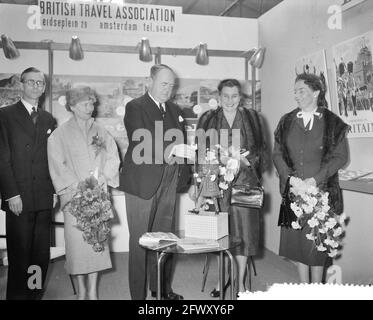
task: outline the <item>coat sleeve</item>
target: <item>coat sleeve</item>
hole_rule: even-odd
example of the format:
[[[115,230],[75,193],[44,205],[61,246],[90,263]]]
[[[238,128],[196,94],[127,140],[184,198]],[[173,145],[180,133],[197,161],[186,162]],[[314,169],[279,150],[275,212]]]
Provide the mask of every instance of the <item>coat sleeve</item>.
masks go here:
[[[119,170],[120,160],[116,143],[113,137],[108,133],[106,135],[106,159],[103,171],[107,184],[112,187],[115,188],[119,186]]]
[[[319,171],[314,177],[318,185],[324,182],[333,175],[347,163],[348,159],[348,150],[347,139],[345,136],[338,144],[335,148],[328,162],[324,163],[321,167]]]
[[[0,174],[0,193],[4,201],[20,194],[17,185],[11,162],[11,147],[9,143],[8,131],[5,119],[4,118],[5,116],[3,112],[0,112]]]
[[[280,130],[280,126],[281,120],[276,129],[274,136],[275,136],[274,147],[272,154],[272,159],[275,167],[281,179],[284,180],[290,175],[291,175],[292,171],[288,166],[283,158],[283,153],[282,153],[279,141],[277,141],[278,131]]]
[[[252,114],[254,121],[255,134],[257,138],[255,140],[257,144],[254,149],[257,151],[253,153],[251,151],[245,158],[251,163],[249,164],[256,169],[258,173],[264,173],[268,168],[270,160],[269,159],[269,152],[267,148],[267,138],[264,121],[262,116],[256,111],[252,109],[249,109],[248,112]]]
[[[54,131],[48,139],[48,162],[49,170],[54,187],[57,194],[61,195],[66,193],[73,189],[74,184],[78,184],[79,180],[74,173],[68,166],[68,162],[66,156],[66,151],[64,150],[63,143],[58,131]]]

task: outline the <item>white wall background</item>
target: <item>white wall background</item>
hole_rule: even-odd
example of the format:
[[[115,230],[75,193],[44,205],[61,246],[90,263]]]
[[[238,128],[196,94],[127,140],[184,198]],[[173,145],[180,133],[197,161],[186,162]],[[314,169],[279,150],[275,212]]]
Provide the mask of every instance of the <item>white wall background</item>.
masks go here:
[[[262,111],[268,123],[272,138],[271,147],[273,140],[273,133],[281,116],[296,106],[293,96],[293,85],[295,77],[294,69],[295,61],[301,56],[313,53],[322,49],[326,49],[329,81],[332,99],[332,108],[336,106],[332,53],[332,46],[373,29],[373,0],[366,1],[355,7],[343,12],[341,30],[330,30],[327,26],[327,21],[330,16],[327,12],[329,6],[337,4],[335,0],[286,0],[259,18],[259,44],[267,48],[264,64],[261,70],[262,92]],[[342,267],[343,281],[349,283],[369,283],[373,278],[373,218],[372,214],[373,202],[373,195],[362,194],[348,191],[344,191],[345,212],[351,219],[345,239],[345,245],[342,258],[334,263]],[[265,246],[277,254],[279,246],[279,228],[277,224],[280,196],[278,188],[278,179],[273,171],[265,177],[265,186],[270,196],[269,206],[264,219],[264,233]],[[355,138],[349,139],[350,155],[351,160],[348,168],[353,170],[362,169],[373,169],[373,138]]]
[[[182,15],[177,28],[178,34],[174,36],[156,35],[148,37],[152,47],[188,48],[193,49],[201,42],[206,42],[209,49],[246,51],[258,46],[258,23],[256,19],[248,19],[194,15]],[[146,63],[139,61],[138,55],[128,54],[118,54],[85,52],[85,59],[77,62],[69,59],[67,51],[54,51],[54,73],[62,75],[130,76],[148,76],[152,62]],[[194,56],[162,56],[162,63],[168,64],[175,69],[179,77],[183,78],[220,79],[231,77],[243,80],[245,76],[245,68],[244,59],[234,58],[210,57],[209,66],[196,65]],[[56,32],[32,30],[28,29],[26,24],[28,19],[27,6],[0,4],[0,34],[4,33],[11,37],[13,41],[41,41],[49,38],[55,42],[69,43],[73,33],[67,32]],[[47,73],[48,69],[47,51],[33,50],[20,50],[21,57],[12,61],[0,54],[0,73],[18,73],[30,66],[35,66]],[[119,195],[114,197],[114,205],[118,213],[119,224],[114,225],[112,229],[112,251],[128,251],[128,230],[125,209],[124,196]],[[78,35],[82,44],[98,44],[136,46],[143,35],[96,33],[83,32]],[[180,209],[179,228],[183,229],[183,212],[193,206],[187,195],[183,195],[180,200]],[[62,230],[58,230],[58,239],[62,238]]]

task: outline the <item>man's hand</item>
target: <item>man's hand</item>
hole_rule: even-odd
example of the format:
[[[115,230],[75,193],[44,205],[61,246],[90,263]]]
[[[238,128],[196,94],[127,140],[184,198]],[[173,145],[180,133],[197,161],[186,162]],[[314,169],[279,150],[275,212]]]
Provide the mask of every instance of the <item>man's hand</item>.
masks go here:
[[[174,145],[171,150],[169,157],[170,157],[173,155],[181,158],[185,158],[193,160],[195,157],[195,148],[192,147],[192,146],[185,144],[177,144],[179,145]]]
[[[11,211],[18,216],[22,213],[23,208],[23,204],[22,201],[21,196],[17,196],[13,198],[9,200],[8,199],[8,204]]]

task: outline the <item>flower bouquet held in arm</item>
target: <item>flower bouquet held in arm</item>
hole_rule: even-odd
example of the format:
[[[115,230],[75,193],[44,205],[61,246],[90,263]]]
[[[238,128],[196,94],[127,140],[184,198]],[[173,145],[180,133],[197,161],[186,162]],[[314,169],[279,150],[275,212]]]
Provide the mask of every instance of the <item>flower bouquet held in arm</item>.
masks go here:
[[[307,224],[310,228],[310,232],[305,235],[307,239],[314,242],[317,250],[321,252],[326,252],[331,257],[336,257],[341,246],[341,240],[346,218],[345,214],[338,216],[333,212],[329,205],[328,192],[325,192],[314,186],[307,183],[299,178],[291,177],[290,180],[290,196],[291,202],[290,206],[297,218],[297,220],[292,222],[291,225],[293,229],[303,229]]]
[[[76,192],[69,203],[67,203],[63,209],[63,212],[71,214],[75,217],[77,222],[76,227],[82,231],[83,238],[88,244],[92,245],[94,251],[99,252],[103,251],[110,232],[109,220],[113,218],[113,212],[109,194],[103,187],[99,185],[97,177],[94,174],[79,183]]]

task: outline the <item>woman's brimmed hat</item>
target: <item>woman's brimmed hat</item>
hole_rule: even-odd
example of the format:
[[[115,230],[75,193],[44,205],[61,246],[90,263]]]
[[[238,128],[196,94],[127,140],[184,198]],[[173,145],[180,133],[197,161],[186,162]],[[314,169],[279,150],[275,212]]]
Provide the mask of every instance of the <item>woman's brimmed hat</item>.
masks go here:
[[[94,92],[90,87],[86,86],[87,87],[78,87],[69,89],[66,93],[66,107],[70,112],[70,106],[74,106],[78,103],[84,101],[89,101],[89,100],[95,103],[97,99]]]

